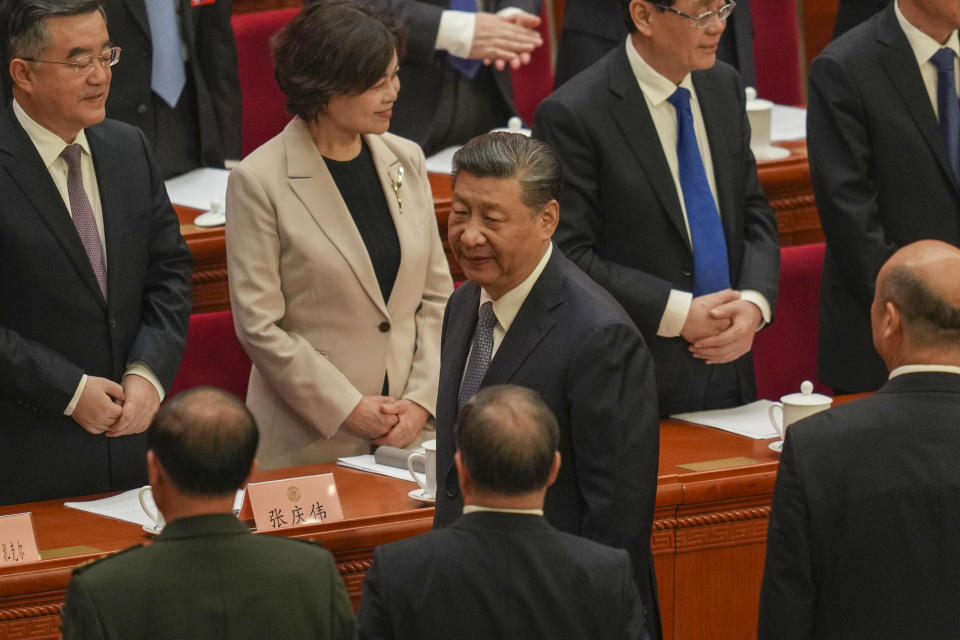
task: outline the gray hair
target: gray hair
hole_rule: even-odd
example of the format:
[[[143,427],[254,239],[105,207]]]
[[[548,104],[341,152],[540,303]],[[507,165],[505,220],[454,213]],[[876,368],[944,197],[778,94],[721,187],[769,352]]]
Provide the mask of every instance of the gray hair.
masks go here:
[[[460,172],[466,172],[478,177],[507,178],[517,178],[521,184],[521,200],[529,207],[538,210],[551,201],[559,199],[563,183],[563,170],[559,158],[548,144],[521,134],[499,132],[480,135],[470,140],[454,154],[452,175],[454,186]]]
[[[544,488],[548,480],[559,441],[559,428],[554,414],[535,391],[514,385],[495,385],[480,390],[461,410],[455,430],[456,446],[476,487],[482,491],[499,495],[520,495]]]
[[[933,290],[929,285],[906,267],[898,266],[892,268],[880,282],[878,296],[881,301],[889,300],[897,306],[904,320],[904,328],[917,341],[930,346],[951,344],[960,347],[960,310]]]
[[[49,35],[46,28],[46,19],[56,17],[67,17],[87,14],[98,10],[106,22],[106,13],[101,0],[6,0],[3,5],[3,13],[5,17],[5,62],[9,63],[14,57],[36,57],[42,54],[48,45]]]

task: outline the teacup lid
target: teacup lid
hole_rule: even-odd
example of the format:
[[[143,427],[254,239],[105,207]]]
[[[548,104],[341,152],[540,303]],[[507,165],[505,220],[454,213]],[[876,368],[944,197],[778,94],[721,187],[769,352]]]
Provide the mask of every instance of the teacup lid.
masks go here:
[[[829,396],[813,392],[814,384],[806,379],[801,385],[801,392],[786,395],[780,398],[784,404],[803,405],[809,406],[814,405],[831,404],[833,399]]]

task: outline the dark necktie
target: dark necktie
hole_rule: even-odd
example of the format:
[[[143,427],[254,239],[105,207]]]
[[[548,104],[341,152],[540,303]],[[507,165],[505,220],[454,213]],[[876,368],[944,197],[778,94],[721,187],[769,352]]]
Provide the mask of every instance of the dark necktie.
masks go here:
[[[676,109],[678,125],[678,141],[677,148],[681,188],[689,224],[694,258],[694,297],[730,288],[728,259],[723,228],[709,185],[695,135],[689,90],[680,87],[667,99]]]
[[[448,61],[451,66],[461,74],[470,79],[474,79],[482,64],[481,60],[461,58],[453,55],[448,55]],[[475,13],[477,9],[476,0],[450,0],[449,10],[453,10]]]
[[[498,322],[492,308],[492,302],[488,301],[479,307],[478,318],[469,358],[458,397],[458,412],[479,389],[491,360],[493,344],[493,328]]]
[[[186,74],[181,48],[181,38],[176,13],[175,0],[145,0],[146,9],[151,33],[152,61],[151,89],[172,108],[176,107],[186,82]]]
[[[947,154],[954,172],[954,177],[960,179],[960,103],[956,90],[954,63],[954,52],[948,48],[942,48],[935,54],[930,59],[937,68],[938,74],[938,104],[940,133],[944,143]]]
[[[101,291],[106,299],[106,272],[102,246],[93,211],[83,184],[81,161],[82,147],[77,144],[70,144],[60,154],[68,166],[67,183],[70,206],[73,222],[92,267]]]

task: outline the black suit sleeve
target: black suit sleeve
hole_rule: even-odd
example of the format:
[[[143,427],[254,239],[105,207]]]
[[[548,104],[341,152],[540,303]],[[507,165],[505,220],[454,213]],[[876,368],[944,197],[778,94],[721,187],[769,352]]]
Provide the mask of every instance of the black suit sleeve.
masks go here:
[[[766,558],[760,600],[758,640],[791,640],[809,639],[813,637],[813,618],[817,594],[812,562],[809,516],[802,478],[797,469],[795,430],[789,430],[782,454],[775,486],[768,529]]]
[[[51,348],[37,342],[24,338],[19,333],[0,325],[0,396],[32,405],[52,415],[60,415],[66,408],[77,389],[84,370]]]
[[[68,586],[64,605],[61,611],[62,621],[62,640],[106,640],[105,632],[99,615],[90,595],[83,585],[80,577],[75,575],[71,580]]]
[[[190,9],[197,17],[195,41],[196,45],[197,62],[202,71],[204,81],[210,94],[214,117],[223,145],[223,154],[226,159],[239,159],[241,155],[241,100],[236,46],[230,20],[232,3],[228,0],[219,0],[213,4]]]
[[[864,104],[847,69],[837,60],[821,55],[811,64],[809,75],[807,140],[812,183],[822,226],[831,258],[839,267],[849,288],[865,308],[871,304],[877,271],[898,247],[887,235],[879,210],[878,187],[873,176],[873,155]]]
[[[377,548],[374,552],[372,564],[364,579],[360,609],[358,613],[358,617],[360,636],[361,640],[388,640],[394,637],[390,622],[388,606],[385,595],[381,593],[383,580],[380,573],[382,554],[381,549]]]
[[[570,401],[571,443],[577,459],[561,462],[575,466],[578,486],[585,506],[580,532],[582,536],[629,551],[640,579],[647,581],[647,564],[658,473],[659,445],[659,416],[653,362],[636,328],[631,324],[616,322],[599,326],[586,337],[574,355],[569,368],[568,395]]]
[[[150,191],[152,216],[150,222],[148,267],[145,274],[139,330],[127,356],[127,366],[134,362],[143,362],[156,374],[164,389],[169,389],[176,374],[185,345],[188,322],[192,306],[191,278],[193,261],[192,256],[181,235],[178,218],[168,198],[160,170],[149,151],[149,143],[141,131],[137,130],[139,141],[149,160],[150,172]]]

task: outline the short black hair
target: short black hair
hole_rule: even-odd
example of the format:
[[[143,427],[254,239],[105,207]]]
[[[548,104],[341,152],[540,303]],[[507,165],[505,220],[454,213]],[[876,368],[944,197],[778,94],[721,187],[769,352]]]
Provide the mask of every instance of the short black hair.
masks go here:
[[[559,428],[554,414],[534,390],[513,385],[496,385],[481,389],[462,409],[457,422],[455,436],[457,449],[477,489],[484,492],[507,496],[519,495],[545,488],[559,443]]]
[[[82,15],[98,11],[106,18],[106,14],[101,0],[5,0],[0,7],[3,16],[2,27],[4,35],[4,60],[6,69],[13,57],[35,57],[42,54],[48,44],[48,34],[46,28],[46,20],[50,18]]]
[[[470,140],[454,154],[452,176],[454,187],[460,173],[465,172],[480,178],[517,178],[522,185],[521,198],[524,204],[537,211],[552,200],[559,200],[564,181],[564,175],[562,165],[555,151],[546,142],[518,133],[496,132],[479,135]]]
[[[960,309],[942,297],[925,282],[904,266],[892,267],[882,280],[878,294],[882,300],[892,301],[898,308],[904,320],[904,328],[913,339],[927,346],[945,345],[950,344],[960,348]]]
[[[271,39],[277,84],[286,96],[288,112],[308,122],[324,111],[333,95],[359,95],[374,86],[383,76],[395,52],[402,53],[402,39],[397,25],[385,14],[364,3],[353,0],[315,0],[309,3]]]
[[[228,392],[212,387],[197,387],[181,393],[166,402],[155,415],[147,434],[148,446],[178,489],[187,494],[208,496],[229,494],[241,488],[249,473],[258,446],[259,432],[252,414],[240,400]]]

